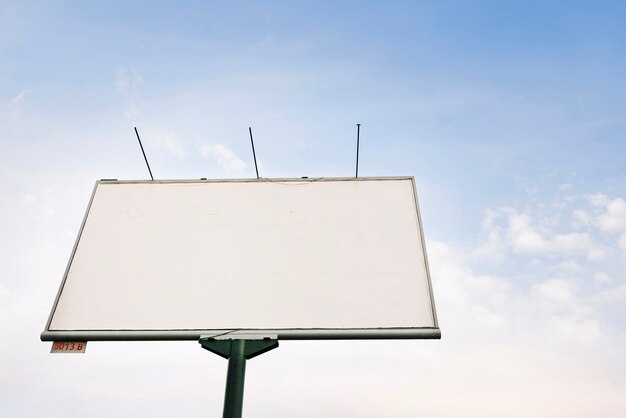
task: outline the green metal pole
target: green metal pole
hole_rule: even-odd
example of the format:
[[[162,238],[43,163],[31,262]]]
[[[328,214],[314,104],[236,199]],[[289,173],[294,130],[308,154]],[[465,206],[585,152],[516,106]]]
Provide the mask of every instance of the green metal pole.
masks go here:
[[[267,337],[260,339],[216,339],[210,338],[201,338],[199,341],[202,347],[220,356],[229,360],[227,374],[223,414],[223,418],[242,418],[243,397],[245,373],[246,360],[257,356],[278,347],[278,340]]]
[[[246,362],[245,351],[245,340],[240,340],[236,339],[231,341],[230,352],[227,375],[223,414],[223,418],[242,418],[243,398]]]

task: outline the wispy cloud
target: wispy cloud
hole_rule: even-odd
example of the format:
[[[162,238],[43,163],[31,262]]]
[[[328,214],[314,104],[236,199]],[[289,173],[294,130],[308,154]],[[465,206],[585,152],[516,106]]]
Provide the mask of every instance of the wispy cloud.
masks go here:
[[[590,235],[586,232],[556,232],[548,226],[536,222],[530,214],[508,207],[493,210],[489,210],[483,223],[487,238],[478,251],[487,251],[491,256],[500,246],[521,254],[538,255],[542,254],[555,256],[578,255],[588,255],[596,248]],[[582,217],[582,213],[578,213],[577,217]]]
[[[206,158],[210,158],[214,159],[218,166],[222,169],[231,172],[241,171],[247,169],[247,164],[236,155],[232,150],[221,144],[205,144],[207,143],[201,145],[199,150],[201,155]]]
[[[180,159],[184,158],[186,154],[186,146],[184,142],[177,133],[172,130],[160,127],[156,127],[148,130],[149,134],[160,148],[170,155]]]
[[[508,215],[508,228],[507,232],[508,244],[516,251],[522,253],[547,253],[561,255],[577,254],[586,253],[591,249],[592,245],[591,237],[586,233],[573,232],[562,234],[563,233],[550,234],[550,231],[540,231],[533,225],[529,214],[513,212]]]
[[[15,109],[15,108],[23,103],[27,94],[31,91],[30,89],[26,89],[24,90],[23,90],[10,101],[9,106],[10,109]]]
[[[133,68],[121,68],[117,70],[115,80],[115,86],[122,96],[124,101],[124,116],[135,125],[139,123],[140,119],[140,107],[142,99],[139,93],[139,87],[144,84],[143,78],[139,72]]]
[[[609,201],[606,205],[606,211],[598,218],[599,225],[601,229],[608,232],[615,231],[621,231],[626,230],[626,202],[620,198]]]
[[[31,91],[30,89],[24,89],[17,94],[9,103],[8,107],[9,111],[9,115],[11,119],[16,119],[20,116],[22,107],[25,101],[26,97]]]
[[[483,220],[483,236],[481,245],[471,253],[472,259],[464,259],[449,248],[444,256],[446,265],[444,271],[438,272],[441,277],[457,277],[456,306],[460,300],[472,301],[481,305],[480,312],[496,312],[509,327],[517,327],[518,331],[530,334],[532,326],[542,336],[554,335],[570,344],[586,347],[618,343],[612,340],[625,331],[623,325],[606,320],[624,309],[619,304],[624,293],[623,254],[616,250],[620,248],[626,252],[626,205],[621,197],[613,198],[600,193],[583,197],[575,196],[549,204],[526,204],[524,208],[504,207],[487,210]],[[458,290],[478,289],[471,283],[476,283],[481,274],[495,278],[500,285],[496,291],[495,284],[488,286],[486,294],[476,293],[460,298]],[[528,321],[522,320],[516,315],[533,312]],[[433,268],[437,269],[437,246],[435,246]],[[545,318],[540,325],[533,321],[533,317]],[[493,296],[497,294],[496,300],[505,300],[504,304],[495,304]],[[457,263],[456,273],[452,273],[450,265]],[[495,261],[500,268],[484,261]]]

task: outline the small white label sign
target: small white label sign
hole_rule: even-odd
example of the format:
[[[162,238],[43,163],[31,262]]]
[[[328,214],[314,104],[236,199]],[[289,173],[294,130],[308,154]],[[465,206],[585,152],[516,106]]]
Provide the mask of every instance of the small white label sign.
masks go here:
[[[51,350],[51,353],[85,353],[86,349],[87,342],[53,342]]]

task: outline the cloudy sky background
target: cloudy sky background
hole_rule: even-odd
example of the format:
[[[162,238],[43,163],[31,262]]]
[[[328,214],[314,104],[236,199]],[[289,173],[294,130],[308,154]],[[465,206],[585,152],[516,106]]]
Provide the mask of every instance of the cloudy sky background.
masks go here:
[[[4,417],[220,416],[227,362],[191,342],[89,343],[86,355],[50,355],[50,344],[39,341],[95,180],[102,178],[143,179],[149,177],[131,127],[138,126],[156,179],[255,177],[247,129],[253,126],[261,177],[350,176],[354,171],[355,123],[362,123],[361,176],[412,175],[416,177],[442,335],[442,341],[283,342],[280,348],[248,362],[244,415],[252,417],[488,417],[623,417],[626,406],[626,88],[626,32],[624,3],[502,2],[344,2],[190,3],[110,2],[87,5],[76,2],[0,1],[0,415]]]

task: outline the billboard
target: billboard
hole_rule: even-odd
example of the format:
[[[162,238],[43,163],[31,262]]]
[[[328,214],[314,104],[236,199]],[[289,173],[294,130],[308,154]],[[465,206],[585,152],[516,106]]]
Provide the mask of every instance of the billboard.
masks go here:
[[[216,335],[274,335],[279,339],[440,338],[414,182],[412,177],[387,178],[356,178],[142,181],[98,181],[96,185],[47,324],[41,336],[44,341],[135,340],[197,339]]]

